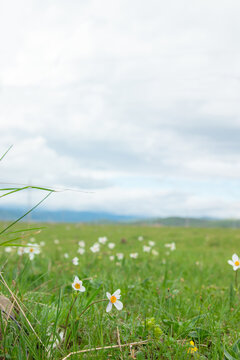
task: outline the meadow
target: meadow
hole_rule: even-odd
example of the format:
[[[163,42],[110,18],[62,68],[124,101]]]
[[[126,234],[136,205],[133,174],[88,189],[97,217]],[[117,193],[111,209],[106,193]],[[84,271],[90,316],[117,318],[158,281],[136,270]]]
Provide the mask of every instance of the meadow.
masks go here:
[[[5,359],[202,359],[227,359],[231,360],[240,358],[239,333],[240,314],[239,310],[240,296],[235,276],[238,274],[228,262],[234,253],[239,253],[240,231],[235,229],[213,229],[149,227],[126,225],[45,224],[40,232],[34,229],[17,244],[26,244],[31,243],[34,250],[32,256],[30,247],[1,247],[1,293],[11,300],[15,308],[6,322],[7,311],[2,312],[0,358]],[[122,307],[119,311],[116,307],[119,292],[112,297],[117,289],[120,289]],[[74,279],[81,280],[78,287],[74,287]],[[113,307],[110,311],[106,311],[107,306]],[[101,349],[82,352],[94,348]],[[17,228],[26,227],[23,223]],[[106,292],[110,293],[108,299]]]

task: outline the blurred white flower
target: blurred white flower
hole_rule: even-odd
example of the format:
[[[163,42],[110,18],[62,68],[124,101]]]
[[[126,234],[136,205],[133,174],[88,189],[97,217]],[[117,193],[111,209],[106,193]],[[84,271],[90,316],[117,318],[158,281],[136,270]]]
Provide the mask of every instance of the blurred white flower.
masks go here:
[[[23,255],[25,251],[24,247],[18,247],[17,253],[20,257],[21,256]]]
[[[172,251],[176,250],[176,247],[175,242],[173,242],[171,243],[165,244],[165,247],[170,248],[171,252]]]
[[[73,289],[78,291],[83,292],[85,291],[85,287],[82,285],[82,281],[80,280],[79,279],[77,276],[75,276],[74,281],[72,284]]]
[[[55,348],[61,343],[64,337],[64,332],[63,330],[58,333],[58,339],[57,337],[53,344],[52,347]]]
[[[112,261],[113,261],[115,257],[112,255],[108,257],[110,258],[109,259]]]
[[[52,327],[50,331],[49,329],[47,332],[47,334],[49,338],[49,346],[48,344],[47,348],[49,352],[53,347],[53,349],[57,348],[62,341],[64,337],[64,332],[62,329],[60,332],[56,332],[55,335],[55,339],[54,343],[53,340]]]
[[[99,243],[104,244],[107,242],[107,237],[99,237],[98,239]]]
[[[119,300],[121,297],[120,293],[120,289],[117,289],[112,295],[108,292],[106,293],[107,297],[109,300],[109,302],[107,306],[106,311],[107,312],[111,311],[113,303],[117,310],[121,310],[123,307],[123,303],[120,301]]]
[[[115,247],[115,243],[109,243],[108,245],[109,249],[113,249]]]
[[[94,253],[99,252],[100,251],[100,247],[99,243],[95,243],[91,248],[90,246],[90,250]]]
[[[152,247],[144,245],[143,247],[143,251],[146,252],[150,252],[151,248]]]
[[[41,241],[40,244],[40,246],[45,246],[45,242],[43,241]]]
[[[131,289],[135,287],[135,285],[128,285],[128,288]]]
[[[76,266],[79,264],[79,260],[78,257],[74,257],[72,260],[73,265],[77,265]]]
[[[10,253],[12,251],[12,247],[8,246],[5,247],[5,252]]]
[[[85,253],[85,249],[80,247],[78,250],[78,253],[82,255]]]
[[[59,240],[57,239],[55,239],[54,242],[54,244],[57,244],[55,245],[59,244]]]
[[[154,241],[150,241],[148,242],[149,246],[153,247],[155,244],[155,242]]]
[[[78,242],[79,247],[85,247],[85,242],[82,240]]]
[[[116,255],[118,259],[118,260],[122,260],[124,258],[124,254],[122,253],[117,253]]]
[[[68,259],[66,258],[69,258],[69,254],[68,253],[64,253],[63,257],[64,255],[64,258]]]
[[[35,255],[37,255],[41,252],[40,249],[39,245],[37,244],[33,244],[29,243],[29,245],[28,243],[26,248],[25,246],[24,252],[28,254],[29,254],[29,259],[32,260],[33,260]]]
[[[144,237],[143,239],[143,236],[139,236],[138,239],[139,241],[143,241]]]
[[[138,257],[138,253],[130,253],[130,257],[134,259],[137,259]]]
[[[32,237],[28,240],[32,243],[33,242],[35,242],[35,238],[33,237]]]
[[[152,253],[154,256],[158,256],[159,255],[158,250],[157,252],[154,248],[152,251]]]

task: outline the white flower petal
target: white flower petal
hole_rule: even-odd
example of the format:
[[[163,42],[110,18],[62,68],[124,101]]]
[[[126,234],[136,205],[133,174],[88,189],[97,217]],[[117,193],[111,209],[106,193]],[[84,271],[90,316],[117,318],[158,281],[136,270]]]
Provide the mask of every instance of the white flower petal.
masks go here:
[[[239,261],[239,259],[237,255],[235,254],[233,254],[232,258],[233,262]]]
[[[113,297],[114,296],[118,299],[122,298],[121,297],[120,292],[122,290],[119,289],[117,290],[113,293]]]
[[[81,292],[85,292],[85,290],[86,290],[84,286],[81,286],[79,290]]]
[[[106,312],[110,312],[112,308],[112,304],[113,303],[109,302],[106,309]]]
[[[231,264],[229,265],[234,266],[234,262],[232,260],[228,260],[228,264]]]
[[[121,301],[117,300],[114,304],[117,309],[117,310],[121,310],[123,307],[123,303]]]
[[[109,300],[111,299],[111,294],[108,292],[106,292],[106,295]]]
[[[74,279],[74,283],[79,282],[80,281],[77,275],[76,277],[75,275]]]

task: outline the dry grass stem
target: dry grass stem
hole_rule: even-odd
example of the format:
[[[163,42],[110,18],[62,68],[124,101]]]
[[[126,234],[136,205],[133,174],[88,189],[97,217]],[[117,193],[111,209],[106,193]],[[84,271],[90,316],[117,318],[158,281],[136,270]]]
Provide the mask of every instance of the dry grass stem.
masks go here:
[[[133,346],[142,345],[147,343],[153,340],[149,339],[149,340],[145,340],[140,342],[136,342],[124,344],[118,345],[113,345],[102,347],[93,348],[89,349],[81,350],[69,353],[68,355],[61,359],[61,360],[65,360],[71,356],[73,355],[90,352],[93,351],[103,350],[108,349],[120,348],[125,347],[129,347]]]
[[[46,350],[45,346],[34,329],[32,325],[28,319],[24,311],[20,305],[15,295],[11,290],[5,280],[2,274],[1,272],[0,275],[2,282],[6,288],[7,288],[10,293],[12,297],[16,303],[19,309],[22,313],[28,324],[35,335],[39,341],[43,346]]]
[[[122,350],[121,345],[120,336],[118,326],[117,329],[117,339],[120,350],[120,356],[122,360],[123,360],[122,354]]]

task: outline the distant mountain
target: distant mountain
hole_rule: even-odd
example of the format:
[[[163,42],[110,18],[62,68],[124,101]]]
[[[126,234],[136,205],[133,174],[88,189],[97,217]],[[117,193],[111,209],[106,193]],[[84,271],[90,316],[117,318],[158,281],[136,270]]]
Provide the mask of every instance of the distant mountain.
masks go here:
[[[46,222],[61,222],[72,223],[76,222],[95,223],[130,223],[138,226],[140,225],[162,227],[160,226],[177,227],[194,227],[207,228],[211,227],[232,228],[240,228],[240,220],[236,219],[224,219],[222,220],[208,217],[196,218],[171,217],[161,218],[145,218],[137,216],[130,216],[113,214],[105,212],[88,212],[65,210],[47,210],[35,209],[30,215],[25,217],[23,220],[27,221]],[[0,210],[0,220],[5,221],[14,221],[28,211],[23,208],[18,209],[14,208],[2,208]]]
[[[164,218],[159,218],[146,220],[143,222],[147,225],[156,226],[162,226],[189,227],[197,227],[206,228],[210,227],[235,228],[240,228],[240,220],[236,219],[217,219],[208,217],[196,218],[192,218],[172,217],[168,217]]]
[[[140,217],[135,216],[131,216],[119,215],[103,212],[86,212],[66,210],[44,210],[36,209],[23,219],[25,220],[37,221],[46,222],[92,222],[96,223],[117,222],[131,222],[140,220]],[[8,208],[0,208],[0,220],[5,221],[9,221],[14,220],[18,218],[29,210],[24,209]]]

